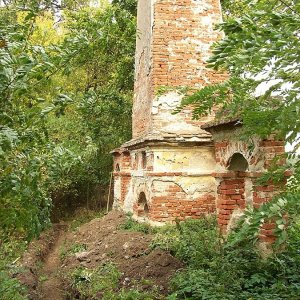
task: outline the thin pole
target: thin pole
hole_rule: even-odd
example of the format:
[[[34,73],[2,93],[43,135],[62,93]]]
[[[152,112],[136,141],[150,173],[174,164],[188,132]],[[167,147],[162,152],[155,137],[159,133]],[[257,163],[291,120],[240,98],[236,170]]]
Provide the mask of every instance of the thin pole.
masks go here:
[[[113,172],[111,172],[110,181],[109,186],[109,190],[107,202],[107,208],[106,213],[108,213],[109,209],[110,198],[111,192],[111,188],[112,182]]]

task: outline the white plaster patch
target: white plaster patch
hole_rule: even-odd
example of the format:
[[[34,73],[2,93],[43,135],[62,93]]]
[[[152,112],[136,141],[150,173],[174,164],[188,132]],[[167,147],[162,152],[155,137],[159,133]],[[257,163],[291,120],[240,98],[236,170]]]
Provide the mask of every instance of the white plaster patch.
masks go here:
[[[153,107],[159,107],[162,109],[166,109],[175,108],[179,105],[181,101],[183,96],[178,94],[178,93],[172,91],[160,96],[156,97],[153,102]]]
[[[183,96],[175,92],[169,92],[165,94],[154,99],[152,107],[153,127],[153,131],[158,133],[167,134],[174,134],[177,136],[187,135],[191,136],[202,136],[209,137],[209,134],[205,131],[201,129],[199,125],[194,125],[186,121],[191,118],[187,116],[191,113],[190,111],[185,113],[173,114],[172,113],[180,104]]]
[[[253,206],[253,183],[251,179],[249,178],[245,178],[245,193],[246,205],[249,206]]]
[[[191,64],[197,64],[198,63],[197,59],[190,59],[189,62]]]
[[[190,173],[196,173],[211,174],[215,169],[215,159],[213,149],[209,147],[203,147],[181,148],[178,147],[177,149],[167,148],[163,150],[154,150],[154,172],[175,171],[180,171]]]
[[[113,208],[119,208],[120,204],[121,194],[121,182],[120,178],[114,180],[114,197]]]
[[[123,210],[126,212],[133,212],[134,196],[134,188],[133,179],[131,179],[128,190],[128,192],[125,198],[124,203]]]
[[[202,25],[211,27],[212,25],[212,20],[211,16],[203,16],[202,15],[201,20]]]
[[[192,125],[193,124],[188,124],[184,122],[176,123],[174,122],[174,123],[163,127],[162,130],[163,132],[174,133],[179,134],[177,135],[184,134],[189,134],[192,132],[200,133],[200,130],[197,130],[197,127]],[[165,120],[167,120],[171,123],[176,120],[177,119],[172,116],[166,115],[165,118],[166,116]]]
[[[180,185],[183,190],[188,194],[190,199],[196,199],[200,197],[205,194],[211,194],[215,192],[215,181],[213,177],[209,176],[206,177],[201,177],[201,179],[200,179],[196,177],[183,177],[178,180],[178,185]]]

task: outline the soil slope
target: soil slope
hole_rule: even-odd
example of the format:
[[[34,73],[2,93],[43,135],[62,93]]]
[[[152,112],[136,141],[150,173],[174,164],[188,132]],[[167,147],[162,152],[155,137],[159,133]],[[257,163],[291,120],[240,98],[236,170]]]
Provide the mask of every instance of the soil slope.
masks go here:
[[[41,244],[45,249],[45,240],[49,239],[48,251],[44,250],[41,259],[43,263],[42,268],[33,268],[34,260],[37,265],[37,257],[35,251],[29,251],[25,256],[27,261],[31,261],[29,271],[35,276],[31,276],[30,285],[30,292],[33,299],[50,299],[61,300],[66,299],[65,291],[71,288],[66,275],[78,267],[83,267],[93,269],[110,262],[117,266],[122,275],[119,284],[119,288],[128,288],[133,284],[142,280],[149,280],[159,287],[161,294],[167,294],[169,281],[175,271],[183,267],[182,263],[180,262],[169,253],[158,249],[152,249],[150,246],[153,236],[149,234],[127,231],[118,229],[120,225],[126,221],[126,216],[122,213],[113,211],[103,217],[95,219],[90,222],[83,225],[75,231],[55,230],[51,238],[42,236],[39,241],[34,241],[34,249],[41,248]],[[26,283],[27,275],[22,281]],[[152,288],[146,286],[143,289]],[[61,255],[65,250],[65,255]]]

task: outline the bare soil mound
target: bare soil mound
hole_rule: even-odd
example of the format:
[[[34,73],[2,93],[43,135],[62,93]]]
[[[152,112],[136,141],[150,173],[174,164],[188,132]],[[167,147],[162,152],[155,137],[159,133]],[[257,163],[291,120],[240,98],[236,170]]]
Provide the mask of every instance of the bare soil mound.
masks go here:
[[[168,291],[170,278],[174,275],[175,271],[183,267],[182,263],[166,251],[150,248],[153,235],[140,232],[121,230],[120,225],[126,222],[126,216],[122,213],[113,211],[103,217],[95,219],[81,226],[74,231],[66,231],[66,225],[56,225],[53,229],[43,233],[39,239],[31,243],[22,260],[22,265],[25,271],[19,274],[19,278],[29,289],[30,299],[51,299],[55,300],[72,299],[81,299],[80,295],[75,297],[70,276],[78,268],[93,269],[110,264],[115,265],[121,275],[116,291],[123,289],[129,289],[139,283],[144,291],[151,290],[154,285],[159,288],[159,295],[166,295]],[[95,299],[102,299],[101,292],[92,298]]]
[[[183,267],[182,263],[175,258],[168,252],[157,249],[151,249],[150,244],[153,238],[152,235],[139,232],[125,231],[117,228],[127,220],[123,213],[113,211],[104,217],[96,219],[80,227],[75,234],[70,233],[67,235],[65,247],[70,249],[74,245],[79,245],[84,246],[84,251],[76,253],[66,256],[62,264],[62,269],[63,273],[80,266],[93,269],[92,268],[108,263],[114,263],[122,274],[120,285],[130,287],[134,282],[142,280],[149,280],[159,287],[162,294],[168,293],[168,284],[171,276],[179,269]]]

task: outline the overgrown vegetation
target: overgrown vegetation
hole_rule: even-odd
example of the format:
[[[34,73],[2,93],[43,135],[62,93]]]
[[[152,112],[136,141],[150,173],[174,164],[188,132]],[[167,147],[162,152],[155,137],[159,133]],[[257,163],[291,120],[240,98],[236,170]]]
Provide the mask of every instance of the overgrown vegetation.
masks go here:
[[[109,151],[130,137],[130,128],[131,100],[133,85],[133,66],[135,42],[135,16],[131,12],[132,0],[127,9],[125,1],[111,5],[103,1],[98,8],[90,8],[87,4],[79,3],[77,7],[66,2],[60,7],[54,6],[51,1],[28,1],[16,0],[7,2],[0,9],[0,91],[1,103],[0,109],[1,125],[0,129],[1,191],[0,225],[3,233],[17,232],[29,239],[36,235],[50,223],[49,217],[53,198],[58,205],[60,201],[68,201],[70,210],[73,202],[92,208],[95,189],[108,184],[112,161]],[[63,21],[55,25],[57,14],[63,17]]]
[[[159,299],[158,296],[157,290],[154,286],[151,292],[144,292],[141,287],[146,284],[148,285],[152,282],[136,282],[132,288],[119,288],[122,275],[114,264],[108,263],[95,269],[78,268],[74,270],[70,276],[72,283],[72,288],[75,294],[79,295],[79,299],[94,299],[115,300],[144,300]]]
[[[128,214],[126,220],[123,224],[120,225],[118,229],[123,230],[134,231],[141,232],[147,234],[154,233],[157,231],[155,227],[151,227],[150,225],[146,223],[142,223],[138,222],[133,219],[131,214]]]
[[[71,230],[76,231],[78,227],[82,226],[81,225],[86,223],[96,218],[99,218],[103,216],[105,212],[101,211],[97,211],[84,209],[79,209],[81,210],[75,211],[74,215],[70,219],[66,219],[67,222],[69,222]]]
[[[26,248],[26,242],[15,239],[11,239],[10,243],[4,242],[0,240],[0,299],[10,299],[23,300],[27,299],[27,292],[25,287],[21,285],[19,281],[15,277],[16,274],[22,270],[17,266],[17,262],[20,258],[20,256]]]
[[[153,246],[169,251],[178,258],[186,263],[186,269],[178,273],[171,281],[172,293],[166,298],[171,300],[178,299],[239,299],[243,300],[256,299],[298,299],[300,294],[300,278],[299,267],[300,257],[299,253],[300,241],[300,224],[289,228],[289,241],[280,252],[276,251],[265,256],[263,252],[254,244],[255,240],[250,238],[246,241],[235,242],[238,232],[232,232],[226,239],[220,234],[214,218],[210,217],[197,220],[192,220],[179,223],[178,226],[168,227],[154,237]]]
[[[299,198],[299,168],[300,164],[299,153],[299,69],[300,64],[298,51],[299,47],[299,25],[300,7],[298,1],[263,1],[242,0],[236,1],[227,0],[222,2],[226,20],[217,28],[225,32],[225,37],[214,45],[213,54],[209,61],[209,67],[226,72],[230,75],[228,80],[220,84],[207,86],[183,100],[183,105],[195,104],[194,117],[198,118],[211,112],[216,105],[220,108],[217,117],[239,117],[243,123],[244,132],[241,138],[248,141],[255,137],[264,139],[272,135],[276,138],[290,143],[289,152],[284,158],[285,164],[275,162],[266,175],[259,180],[261,184],[285,182],[285,170],[292,170],[293,172],[281,194],[276,196],[269,202],[256,209],[248,207],[237,229],[229,235],[226,240],[216,234],[216,227],[207,224],[185,223],[181,226],[180,236],[172,246],[167,238],[166,247],[186,261],[188,266],[186,271],[178,274],[173,281],[174,292],[168,299],[299,299],[300,293],[299,262],[300,258],[299,247],[299,217],[300,213]],[[263,223],[269,219],[277,224],[274,233],[278,236],[272,254],[266,258],[262,258],[257,246],[259,231]],[[163,245],[163,239],[159,243]]]
[[[74,255],[74,254],[82,252],[86,250],[87,250],[87,248],[85,244],[80,243],[76,243],[74,244],[73,244],[68,247],[67,248],[64,244],[61,248],[60,251],[60,259],[62,260],[66,258],[68,256]]]
[[[101,202],[106,201],[95,195],[104,195],[109,181],[112,161],[109,151],[131,137],[131,102],[133,86],[133,67],[135,43],[135,1],[115,1],[112,5],[105,1],[99,1],[99,7],[89,7],[90,1],[63,1],[59,2],[48,0],[11,0],[0,2],[0,181],[0,234],[1,255],[7,252],[4,248],[11,248],[25,240],[30,240],[50,225],[50,214],[55,204],[55,218],[56,222],[64,214],[59,211],[67,209],[69,214],[78,206],[101,209]],[[15,259],[7,254],[1,264],[0,290],[2,295],[14,291],[17,300],[19,286],[15,279],[9,279],[11,274],[10,264]],[[75,226],[80,224],[80,219]],[[9,296],[5,299],[13,299]]]
[[[59,5],[49,0],[10,0],[0,10],[0,228],[0,296],[5,299],[26,299],[26,291],[14,277],[18,271],[15,262],[26,247],[26,241],[36,236],[50,224],[50,214],[54,202],[71,204],[75,202],[90,208],[101,199],[94,198],[96,189],[107,185],[111,168],[110,150],[130,138],[131,103],[133,84],[136,0],[113,0],[111,4],[103,0],[98,8],[90,9],[86,0],[64,1]],[[205,88],[184,100],[183,104],[195,104],[195,118],[208,113],[216,104],[223,108],[219,115],[241,116],[244,124],[244,139],[256,136],[264,138],[272,134],[293,144],[285,165],[278,167],[277,162],[264,178],[265,182],[283,180],[285,170],[290,169],[294,172],[283,193],[258,209],[248,209],[240,226],[225,239],[220,236],[213,218],[204,218],[198,221],[188,221],[157,229],[135,222],[130,218],[119,228],[155,234],[151,247],[165,249],[186,263],[186,269],[178,273],[172,280],[172,291],[167,299],[273,299],[300,299],[300,228],[299,173],[300,161],[297,152],[299,148],[299,41],[300,7],[298,1],[225,0],[222,5],[227,18],[218,28],[225,32],[225,38],[216,44],[209,64],[213,68],[226,71],[231,75],[227,82]],[[71,275],[73,292],[79,292],[82,298],[125,299],[155,299],[159,296],[155,289],[150,293],[145,293],[139,287],[130,289],[117,288],[122,275],[114,264],[107,264],[91,270],[79,267]],[[266,219],[276,221],[277,247],[269,256],[263,258],[257,246],[257,236],[260,226]],[[73,244],[70,249],[63,249],[62,256],[86,250],[84,244]],[[84,215],[72,224],[74,228],[93,217]],[[264,83],[266,87],[263,92],[257,93]]]

